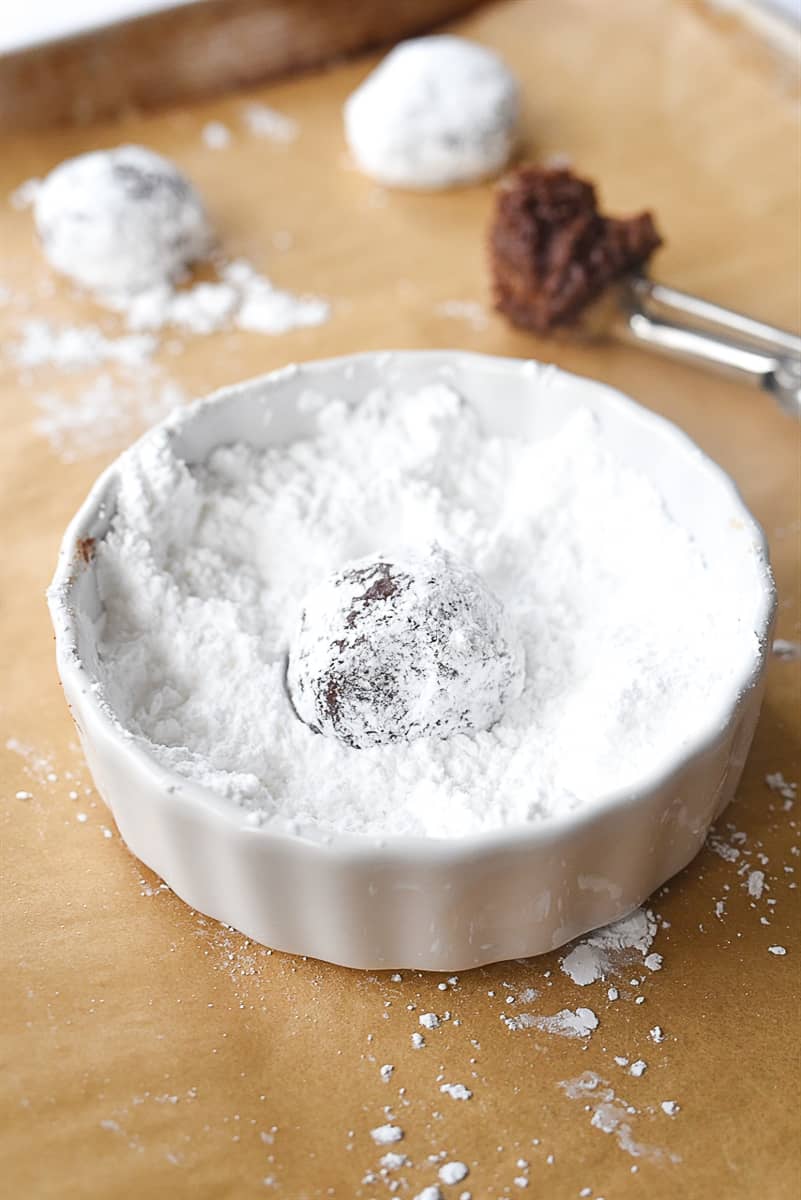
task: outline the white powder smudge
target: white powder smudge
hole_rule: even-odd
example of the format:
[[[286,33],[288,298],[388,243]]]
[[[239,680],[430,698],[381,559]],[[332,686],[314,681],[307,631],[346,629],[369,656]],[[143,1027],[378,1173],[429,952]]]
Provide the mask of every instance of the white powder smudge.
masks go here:
[[[232,140],[232,135],[230,129],[223,123],[217,120],[213,120],[204,125],[201,134],[204,145],[208,148],[214,150],[221,150],[227,148],[230,144]]]
[[[761,898],[764,890],[765,875],[763,871],[757,869],[749,871],[747,881],[747,890],[749,895],[757,900]]]
[[[384,1145],[396,1143],[402,1140],[404,1136],[403,1130],[398,1126],[391,1124],[385,1124],[374,1128],[370,1131],[370,1135],[374,1142],[379,1145]]]
[[[599,1024],[598,1016],[590,1009],[585,1007],[578,1007],[575,1011],[564,1009],[553,1015],[544,1016],[528,1013],[522,1013],[512,1017],[501,1017],[510,1030],[516,1031],[528,1028],[535,1028],[542,1031],[572,1038],[589,1037]]]
[[[796,782],[791,782],[786,779],[781,771],[770,773],[765,775],[765,782],[770,789],[777,793],[785,799],[795,800],[798,786]]]
[[[558,1086],[563,1090],[568,1098],[581,1100],[592,1114],[590,1124],[605,1134],[613,1135],[620,1149],[633,1157],[656,1161],[667,1159],[675,1163],[682,1161],[679,1156],[657,1147],[636,1141],[633,1135],[632,1120],[637,1114],[636,1108],[618,1097],[608,1083],[593,1071],[587,1071],[575,1079],[561,1081]]]
[[[121,378],[104,373],[75,395],[50,392],[35,396],[34,401],[39,413],[33,424],[34,431],[47,440],[62,462],[70,463],[118,448],[130,441],[132,436],[161,419],[186,400],[184,393],[175,382],[163,378],[157,368],[152,365],[136,374],[125,373]]]
[[[134,330],[157,330],[172,326],[197,334],[208,334],[232,327],[242,330],[275,336],[297,328],[315,326],[326,322],[330,315],[330,305],[319,297],[300,295],[278,288],[243,258],[220,267],[218,282],[203,282],[178,291],[165,284],[135,295],[109,298],[109,304],[125,313],[128,328]]]
[[[473,1094],[472,1091],[460,1083],[454,1084],[444,1083],[440,1085],[440,1092],[449,1096],[455,1100],[465,1101],[471,1099]]]
[[[707,839],[707,847],[725,861],[733,863],[739,859],[740,855],[740,851],[735,847],[730,845],[715,835],[710,835]]]
[[[778,658],[783,661],[796,661],[801,659],[801,642],[779,638],[775,638],[772,644],[772,653]]]
[[[415,1032],[411,1036],[411,1044],[414,1049],[417,1049],[425,1047],[425,1040],[422,1034]]]
[[[469,1175],[469,1168],[465,1163],[458,1161],[452,1161],[443,1164],[440,1168],[438,1174],[441,1182],[447,1185],[453,1185],[461,1182]]]
[[[654,965],[649,965],[647,956],[657,930],[655,918],[649,910],[640,908],[624,918],[592,933],[575,944],[560,964],[562,970],[576,985],[585,986],[604,978],[609,974],[621,971],[639,955],[651,970],[659,969],[662,959],[658,954],[648,956]]]
[[[288,145],[298,137],[299,127],[297,121],[264,104],[258,103],[251,103],[244,107],[241,115],[244,124],[250,134],[281,144]]]
[[[16,188],[9,196],[9,202],[12,208],[18,211],[23,211],[31,207],[34,203],[38,192],[42,184],[42,179],[34,177],[25,181]]]
[[[43,784],[57,782],[58,777],[54,771],[52,758],[48,755],[42,753],[30,744],[25,743],[14,737],[9,737],[5,743],[5,748],[23,759],[25,766],[25,773],[39,784]]]
[[[448,318],[465,322],[476,332],[484,331],[489,326],[489,315],[483,306],[475,301],[448,300],[438,304],[435,311],[438,315]]]
[[[388,1152],[379,1160],[381,1167],[389,1171],[400,1169],[409,1161],[407,1155],[394,1152]]]
[[[18,366],[33,367],[52,365],[63,370],[77,370],[105,363],[115,363],[130,367],[140,366],[150,359],[156,347],[156,338],[147,334],[131,334],[116,338],[108,338],[97,325],[55,327],[45,320],[33,319],[24,321],[21,328],[22,337],[18,343],[12,343],[9,348],[11,356]]]

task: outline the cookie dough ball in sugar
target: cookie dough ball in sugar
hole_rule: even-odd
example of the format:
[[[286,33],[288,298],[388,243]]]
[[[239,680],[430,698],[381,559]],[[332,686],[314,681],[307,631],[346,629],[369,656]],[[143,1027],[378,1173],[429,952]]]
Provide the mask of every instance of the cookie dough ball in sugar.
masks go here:
[[[347,100],[344,111],[346,138],[359,168],[382,184],[411,189],[435,189],[469,183],[496,174],[506,165],[515,146],[519,115],[518,85],[510,71],[494,51],[455,36],[435,36],[411,40],[398,45]]]
[[[424,737],[441,737],[490,728],[501,716],[507,703],[521,695],[524,679],[524,655],[521,642],[499,601],[477,575],[435,546],[426,556],[363,558],[325,580],[307,596],[297,635],[290,649],[287,682],[297,716],[317,732],[358,748]]]
[[[34,216],[44,253],[51,266],[83,287],[96,292],[131,294],[177,279],[191,263],[207,255],[213,240],[202,202],[194,188],[173,163],[145,147],[130,145],[88,153],[62,162],[45,178],[35,200]]]

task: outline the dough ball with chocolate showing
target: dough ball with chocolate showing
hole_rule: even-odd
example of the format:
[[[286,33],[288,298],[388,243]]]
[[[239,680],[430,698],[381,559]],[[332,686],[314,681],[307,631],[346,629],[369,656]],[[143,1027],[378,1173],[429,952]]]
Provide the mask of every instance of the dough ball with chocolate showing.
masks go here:
[[[344,109],[345,135],[355,161],[363,172],[385,186],[414,189],[438,189],[471,183],[498,173],[507,165],[517,141],[519,117],[518,85],[512,73],[497,53],[481,45],[454,35],[415,38],[397,45],[347,100]]]
[[[546,169],[526,164],[499,182],[490,234],[490,257],[495,307],[515,325],[542,335],[578,325],[588,307],[600,298],[609,286],[643,267],[662,241],[649,212],[626,218],[607,217],[600,213],[594,186],[566,169]]]
[[[145,147],[126,145],[112,149],[91,152],[62,162],[44,180],[35,198],[34,217],[45,256],[51,266],[84,288],[99,293],[133,294],[178,279],[190,264],[207,255],[214,241],[201,199],[195,189],[173,163]]]
[[[437,546],[424,556],[372,557],[354,562],[321,583],[306,598],[299,628],[289,653],[287,684],[297,715],[315,731],[357,748],[425,737],[442,737],[490,728],[501,716],[506,705],[520,695],[524,681],[524,649],[502,606],[474,571],[460,564]]]

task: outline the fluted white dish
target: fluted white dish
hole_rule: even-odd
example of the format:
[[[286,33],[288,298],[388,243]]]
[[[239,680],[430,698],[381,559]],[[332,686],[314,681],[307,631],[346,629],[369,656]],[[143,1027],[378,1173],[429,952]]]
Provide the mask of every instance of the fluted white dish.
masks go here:
[[[672,759],[657,762],[635,790],[600,796],[567,814],[459,838],[334,834],[297,836],[245,824],[243,810],[161,765],[128,736],[99,698],[95,622],[100,612],[89,539],[102,539],[114,514],[119,466],[113,463],[100,477],[66,532],[49,596],[59,671],[92,775],[130,849],[191,906],[270,946],[359,968],[418,968],[448,971],[545,952],[630,911],[696,856],[711,824],[733,797],[749,749],[760,709],[776,597],[764,537],[731,480],[677,428],[609,387],[530,362],[453,351],[401,351],[358,355],[295,366],[222,390],[165,421],[175,452],[189,462],[201,461],[222,442],[245,441],[260,447],[287,442],[313,428],[300,396],[307,391],[350,400],[377,386],[408,390],[445,378],[476,409],[488,431],[532,439],[549,436],[578,408],[589,408],[601,415],[606,436],[620,458],[646,472],[662,492],[674,517],[694,534],[709,563],[741,603],[743,619],[758,635],[761,650],[752,668],[733,679],[728,700]]]

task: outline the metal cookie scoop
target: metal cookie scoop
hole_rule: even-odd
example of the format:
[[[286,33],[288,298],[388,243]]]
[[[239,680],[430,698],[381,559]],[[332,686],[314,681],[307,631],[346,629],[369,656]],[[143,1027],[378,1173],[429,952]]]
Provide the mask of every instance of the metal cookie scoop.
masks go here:
[[[498,187],[489,243],[495,305],[514,325],[541,335],[596,336],[610,333],[687,360],[712,365],[770,392],[785,412],[801,419],[801,337],[651,281],[643,272],[662,240],[650,212],[619,218],[600,213],[593,185],[567,170],[524,165],[501,181]]]
[[[801,337],[638,275],[626,280],[620,287],[618,309],[612,323],[612,332],[626,339],[688,361],[710,365],[770,393],[786,413],[801,420]]]

